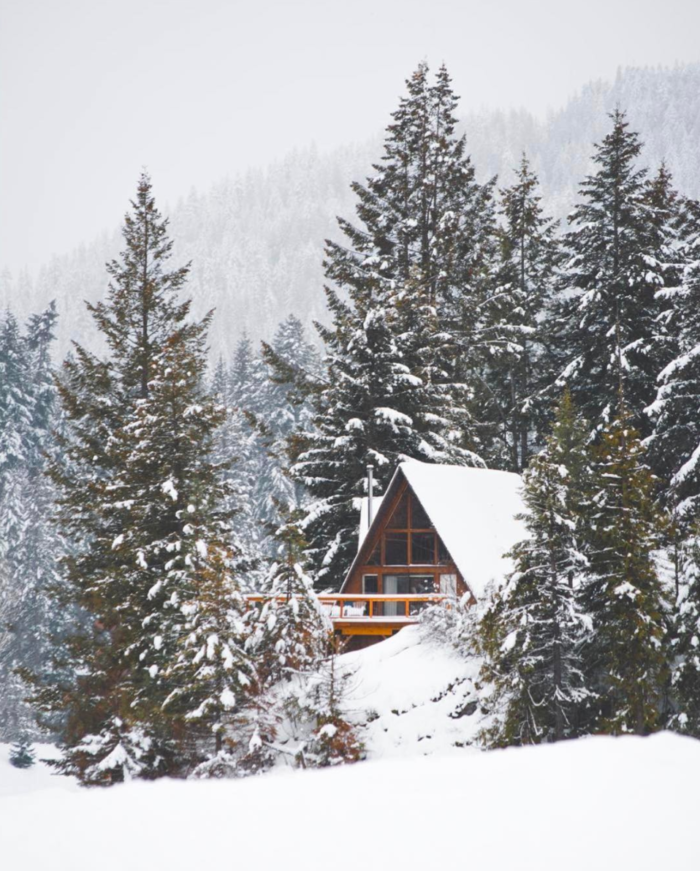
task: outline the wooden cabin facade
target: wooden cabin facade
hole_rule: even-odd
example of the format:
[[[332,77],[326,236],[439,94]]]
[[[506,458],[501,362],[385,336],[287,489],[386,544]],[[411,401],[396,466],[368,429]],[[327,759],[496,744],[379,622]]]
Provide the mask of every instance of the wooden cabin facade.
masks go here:
[[[506,553],[526,534],[521,518],[523,509],[519,476],[507,472],[409,461],[398,467],[384,495],[374,500],[364,499],[360,521],[358,552],[336,596],[326,595],[336,633],[353,636],[353,648],[390,635],[406,625],[417,622],[421,610],[432,601],[467,597],[473,603],[483,595],[491,583],[502,581],[512,566]]]
[[[381,502],[341,588],[341,594],[417,595],[440,594],[459,598],[469,591],[466,583],[421,501],[400,468]],[[387,604],[383,608],[391,610],[391,605]]]

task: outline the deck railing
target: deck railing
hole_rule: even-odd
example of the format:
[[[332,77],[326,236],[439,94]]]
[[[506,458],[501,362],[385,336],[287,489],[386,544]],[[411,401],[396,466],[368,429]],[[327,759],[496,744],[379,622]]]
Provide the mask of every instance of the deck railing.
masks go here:
[[[428,605],[443,601],[446,596],[438,594],[321,594],[316,597],[333,620],[397,619],[413,622],[419,611]],[[251,594],[246,598],[253,603],[263,601],[265,597],[261,595]]]

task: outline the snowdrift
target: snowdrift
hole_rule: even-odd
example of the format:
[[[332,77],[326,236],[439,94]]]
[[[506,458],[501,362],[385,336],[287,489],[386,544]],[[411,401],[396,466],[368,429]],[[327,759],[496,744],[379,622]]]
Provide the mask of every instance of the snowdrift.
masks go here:
[[[55,775],[43,764],[20,772],[7,763],[9,747],[0,744],[0,868],[21,871],[161,871],[302,869],[306,871],[388,867],[407,869],[517,868],[541,871],[694,869],[700,867],[700,830],[696,822],[695,786],[700,780],[700,742],[666,733],[646,738],[590,738],[550,746],[483,752],[469,746],[480,726],[473,683],[478,667],[425,637],[418,627],[410,627],[388,641],[341,658],[352,679],[347,705],[367,747],[369,761],[332,770],[300,772],[284,766],[262,777],[236,781],[131,783],[105,790],[79,788],[73,780]],[[37,747],[39,758],[56,753],[53,747]]]
[[[695,786],[700,780],[700,742],[667,733],[647,738],[594,738],[552,746],[489,752],[466,751],[460,756],[371,761],[334,770],[278,773],[244,781],[134,783],[105,790],[80,790],[64,779],[50,778],[43,786],[63,786],[0,796],[0,861],[3,868],[27,871],[118,871],[191,871],[195,869],[346,869],[387,867],[389,863],[400,868],[584,869],[692,869],[700,866],[700,831],[696,824]],[[46,771],[28,771],[27,777],[47,781]],[[9,765],[0,762],[0,781],[6,782]]]

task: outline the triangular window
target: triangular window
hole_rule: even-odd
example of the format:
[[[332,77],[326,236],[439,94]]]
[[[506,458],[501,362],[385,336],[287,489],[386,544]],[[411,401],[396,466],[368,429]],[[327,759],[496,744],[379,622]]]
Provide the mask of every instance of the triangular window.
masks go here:
[[[408,529],[408,494],[404,493],[388,522],[387,527],[393,529]]]

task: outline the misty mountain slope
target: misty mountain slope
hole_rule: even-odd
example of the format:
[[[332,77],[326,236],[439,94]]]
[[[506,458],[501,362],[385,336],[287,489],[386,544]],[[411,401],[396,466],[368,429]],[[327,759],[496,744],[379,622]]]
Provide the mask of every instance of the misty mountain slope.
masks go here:
[[[482,177],[497,174],[508,184],[512,178],[512,170],[523,150],[527,152],[539,176],[548,208],[556,217],[565,217],[575,200],[579,182],[591,168],[591,143],[599,141],[610,129],[608,114],[618,106],[627,112],[631,127],[639,132],[644,143],[643,163],[655,170],[664,159],[671,170],[678,188],[688,196],[700,198],[700,64],[669,69],[640,68],[620,71],[614,82],[596,81],[589,83],[562,108],[550,114],[546,121],[540,122],[524,111],[507,113],[488,111],[467,117],[465,126],[475,164]]]
[[[205,193],[192,193],[170,210],[176,262],[193,261],[190,288],[198,315],[217,308],[210,338],[213,354],[227,353],[244,330],[255,340],[271,336],[278,322],[292,311],[306,323],[324,317],[322,258],[323,239],[338,236],[335,215],[353,216],[352,180],[363,179],[381,153],[380,138],[369,143],[344,147],[321,156],[314,147],[293,152],[264,171],[249,172],[220,182]],[[541,179],[547,210],[563,218],[575,200],[578,184],[591,167],[592,144],[608,132],[608,113],[618,105],[627,110],[632,127],[640,132],[645,143],[644,162],[654,168],[665,158],[682,193],[698,198],[700,191],[700,64],[670,69],[630,69],[620,72],[614,82],[590,82],[562,108],[540,121],[524,110],[507,112],[488,110],[466,116],[464,127],[477,172],[482,181],[497,173],[505,183],[525,150]],[[60,314],[58,353],[66,353],[71,337],[89,343],[93,329],[83,301],[100,299],[107,286],[104,262],[119,250],[119,236],[114,233],[103,235],[66,256],[55,258],[34,278],[0,272],[0,307],[11,307],[22,317],[57,298]],[[158,177],[153,180],[157,198]]]

